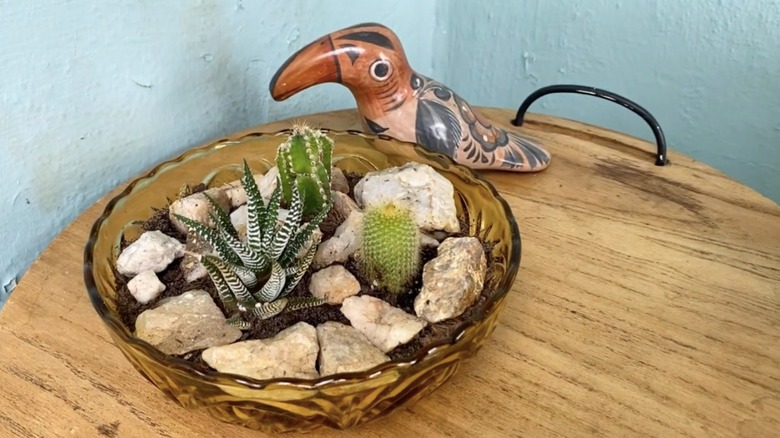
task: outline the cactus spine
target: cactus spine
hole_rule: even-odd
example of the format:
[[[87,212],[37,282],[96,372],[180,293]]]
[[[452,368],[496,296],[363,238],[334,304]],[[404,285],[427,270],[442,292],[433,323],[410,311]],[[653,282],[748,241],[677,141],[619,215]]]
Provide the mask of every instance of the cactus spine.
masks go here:
[[[374,279],[382,287],[393,293],[402,293],[419,271],[421,247],[419,230],[410,210],[392,203],[388,203],[372,207],[365,212],[363,224],[363,245],[360,251],[362,274],[366,280]]]
[[[295,124],[287,140],[278,147],[276,160],[282,189],[282,194],[286,202],[292,202],[293,184],[301,194],[304,204],[303,214],[305,219],[315,215],[331,202],[331,165],[333,141],[321,131],[310,127],[304,124]]]

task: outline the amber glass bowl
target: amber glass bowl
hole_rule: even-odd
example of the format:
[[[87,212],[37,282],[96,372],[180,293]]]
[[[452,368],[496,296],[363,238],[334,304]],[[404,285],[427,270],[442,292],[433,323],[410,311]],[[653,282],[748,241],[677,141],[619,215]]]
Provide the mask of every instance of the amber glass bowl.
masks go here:
[[[140,232],[138,224],[151,216],[153,207],[161,208],[174,198],[184,184],[194,185],[202,182],[211,187],[239,178],[241,162],[246,159],[255,173],[270,168],[277,148],[287,131],[270,133],[246,133],[190,150],[177,158],[160,164],[145,175],[136,179],[120,194],[111,200],[93,227],[85,251],[85,280],[91,302],[106,325],[115,343],[133,366],[154,385],[184,407],[205,409],[220,420],[267,432],[312,430],[323,425],[341,429],[352,427],[386,415],[431,393],[456,372],[464,361],[474,355],[494,329],[506,295],[515,280],[520,260],[520,235],[511,210],[491,184],[467,168],[456,164],[446,156],[426,151],[421,147],[382,136],[373,136],[354,131],[344,132],[328,131],[335,141],[334,164],[345,171],[362,173],[414,161],[430,165],[454,183],[458,213],[467,222],[469,235],[476,235],[491,245],[486,285],[492,293],[487,305],[457,329],[451,339],[433,346],[409,360],[384,363],[364,372],[334,375],[312,380],[285,378],[261,381],[230,374],[198,371],[185,361],[165,355],[149,344],[136,338],[118,317],[113,267],[122,236],[133,240]]]

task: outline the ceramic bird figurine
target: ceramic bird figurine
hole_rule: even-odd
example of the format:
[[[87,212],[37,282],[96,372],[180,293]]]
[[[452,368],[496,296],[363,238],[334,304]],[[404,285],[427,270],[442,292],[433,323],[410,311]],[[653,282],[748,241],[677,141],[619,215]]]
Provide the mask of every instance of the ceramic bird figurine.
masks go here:
[[[383,25],[372,23],[365,23],[340,30],[321,37],[296,52],[275,73],[269,87],[273,100],[282,101],[305,89],[321,83],[334,82],[346,86],[354,96],[364,129],[374,134],[385,134],[400,140],[417,143],[430,150],[447,155],[457,162],[473,169],[489,169],[522,172],[536,172],[544,169],[550,164],[550,154],[534,139],[519,133],[509,132],[495,126],[468,103],[446,86],[416,72],[410,67],[401,44],[395,33]]]

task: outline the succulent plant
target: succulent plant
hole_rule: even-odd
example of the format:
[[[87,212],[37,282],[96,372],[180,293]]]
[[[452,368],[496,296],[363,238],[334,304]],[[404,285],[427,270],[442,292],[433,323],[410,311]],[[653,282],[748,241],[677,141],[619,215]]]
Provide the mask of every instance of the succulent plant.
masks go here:
[[[359,254],[361,261],[361,268],[364,279],[374,279],[378,285],[393,293],[401,293],[419,271],[421,248],[420,237],[418,227],[410,210],[391,202],[374,206],[366,210],[363,222],[363,245]]]
[[[280,145],[277,151],[276,159],[284,200],[288,203],[292,202],[294,186],[299,191],[303,199],[303,217],[308,218],[313,216],[331,201],[331,165],[333,141],[321,131],[310,127],[304,124],[295,124],[286,141]]]
[[[201,260],[216,288],[223,304],[230,314],[228,324],[244,329],[251,327],[241,314],[249,312],[261,319],[270,318],[282,312],[315,306],[325,303],[320,299],[310,296],[288,296],[299,282],[311,264],[320,239],[314,232],[333,206],[328,202],[317,211],[311,220],[302,225],[303,200],[296,185],[292,189],[288,215],[282,222],[277,219],[281,198],[281,184],[277,185],[266,205],[248,165],[244,160],[244,171],[241,182],[247,194],[248,219],[246,241],[240,238],[228,215],[213,199],[207,196],[212,208],[210,216],[216,227],[212,228],[202,223],[180,215],[175,216],[209,244],[216,254],[201,255]],[[310,243],[308,250],[302,250]]]

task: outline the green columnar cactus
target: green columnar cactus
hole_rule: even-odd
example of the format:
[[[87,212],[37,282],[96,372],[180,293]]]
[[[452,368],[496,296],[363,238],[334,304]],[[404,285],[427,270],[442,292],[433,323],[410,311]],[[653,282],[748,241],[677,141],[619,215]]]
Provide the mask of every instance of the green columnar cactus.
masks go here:
[[[363,227],[363,245],[360,251],[362,274],[367,281],[375,280],[379,286],[384,288],[393,293],[401,293],[410,283],[418,272],[420,263],[421,245],[418,227],[410,211],[393,203],[388,203],[372,207],[365,212]]]
[[[303,218],[308,218],[322,210],[323,206],[331,202],[331,164],[333,141],[321,131],[310,127],[304,124],[295,124],[287,140],[278,147],[276,159],[284,200],[289,203],[292,199],[294,184],[304,200]]]

